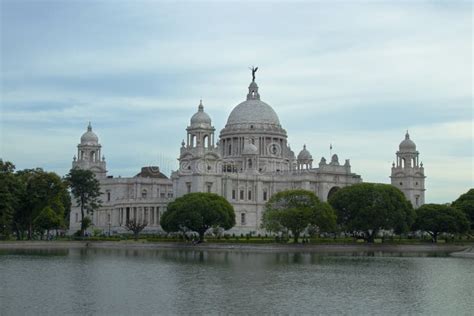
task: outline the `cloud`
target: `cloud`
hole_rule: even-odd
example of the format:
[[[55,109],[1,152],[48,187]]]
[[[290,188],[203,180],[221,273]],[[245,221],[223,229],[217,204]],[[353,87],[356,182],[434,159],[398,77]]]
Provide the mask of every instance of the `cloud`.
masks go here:
[[[175,166],[181,139],[185,137],[185,129],[201,97],[218,132],[223,127],[232,108],[245,98],[250,78],[247,66],[258,65],[257,80],[263,100],[275,108],[296,154],[305,142],[315,157],[328,156],[328,144],[332,142],[341,159],[350,157],[354,171],[360,173],[366,181],[388,182],[391,161],[406,129],[410,130],[426,163],[428,182],[427,200],[438,202],[454,200],[456,194],[472,185],[473,128],[472,123],[472,12],[470,4],[357,2],[353,3],[302,2],[297,5],[277,2],[202,3],[130,2],[22,2],[3,1],[0,13],[1,33],[0,156],[15,161],[20,168],[42,166],[64,174],[69,168],[78,140],[90,120],[101,139],[111,174],[135,175],[141,165],[163,163],[169,171]],[[443,190],[443,183],[449,184],[449,189]]]

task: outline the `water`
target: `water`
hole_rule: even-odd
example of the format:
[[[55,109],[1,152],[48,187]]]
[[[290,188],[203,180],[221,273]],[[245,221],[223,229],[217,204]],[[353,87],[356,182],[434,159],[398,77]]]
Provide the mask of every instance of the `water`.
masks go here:
[[[182,250],[66,249],[62,250],[0,250],[0,315],[37,314],[225,314],[233,313],[244,314],[415,314],[472,315],[474,311],[474,260],[448,257],[404,256],[397,254],[372,256],[348,254],[344,255],[304,253],[264,253]]]

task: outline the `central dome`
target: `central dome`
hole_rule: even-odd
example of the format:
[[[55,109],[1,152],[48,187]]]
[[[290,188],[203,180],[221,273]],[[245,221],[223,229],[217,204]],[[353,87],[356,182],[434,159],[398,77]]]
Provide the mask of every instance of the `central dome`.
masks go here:
[[[249,92],[247,96],[247,100],[237,105],[232,111],[229,116],[227,121],[227,125],[242,124],[268,124],[280,126],[280,122],[278,116],[271,106],[264,102],[260,100],[260,96],[258,92],[258,87],[256,83],[252,82],[249,87]]]
[[[251,123],[280,125],[279,119],[276,113],[271,106],[259,100],[246,100],[235,107],[232,111],[228,118],[227,123],[228,125],[233,124],[247,124]]]

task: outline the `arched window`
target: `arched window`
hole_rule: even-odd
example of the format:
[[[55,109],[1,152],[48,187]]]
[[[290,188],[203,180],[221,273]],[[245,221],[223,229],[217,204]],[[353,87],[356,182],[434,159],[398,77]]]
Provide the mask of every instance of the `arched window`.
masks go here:
[[[111,192],[109,191],[107,191],[107,201],[110,201],[111,199]]]
[[[405,158],[402,158],[401,160],[401,164],[402,168],[405,168],[405,164],[406,162]]]
[[[143,198],[147,198],[147,190],[145,189],[143,190],[142,191],[141,195],[142,197]]]
[[[205,135],[203,139],[203,146],[206,148],[210,147],[209,146],[209,136],[207,135]]]
[[[241,213],[241,225],[246,225],[246,215],[245,213]]]
[[[194,135],[192,135],[191,140],[191,147],[196,147],[197,143],[196,142],[196,136]]]

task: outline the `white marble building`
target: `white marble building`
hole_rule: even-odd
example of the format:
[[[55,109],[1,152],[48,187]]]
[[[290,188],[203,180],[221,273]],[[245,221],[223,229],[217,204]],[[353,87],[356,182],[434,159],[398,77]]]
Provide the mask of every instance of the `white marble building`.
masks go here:
[[[287,132],[281,125],[278,116],[271,106],[261,100],[257,83],[253,81],[249,84],[246,100],[236,106],[229,115],[226,125],[220,132],[218,142],[215,137],[215,128],[201,101],[186,130],[187,134],[181,145],[179,157],[179,170],[172,172],[170,179],[160,172],[158,167],[144,167],[140,173],[131,178],[115,178],[107,175],[105,159],[101,156],[101,146],[90,124],[78,147],[78,153],[73,162],[73,167],[91,169],[97,176],[101,185],[103,206],[92,217],[95,226],[106,231],[118,232],[123,231],[126,220],[135,218],[146,220],[149,224],[145,230],[152,231],[160,230],[159,219],[167,204],[175,197],[179,197],[191,192],[209,192],[216,193],[226,198],[234,207],[236,215],[236,226],[231,230],[238,233],[259,231],[265,204],[274,193],[284,190],[299,188],[312,191],[323,201],[340,188],[362,182],[361,176],[352,172],[349,159],[340,164],[337,154],[333,154],[329,162],[322,156],[317,167],[313,167],[313,158],[305,145],[296,157],[287,141]],[[400,188],[416,207],[424,203],[424,177],[422,164],[418,167],[418,151],[407,135],[407,139],[403,141],[397,154],[397,165],[392,168],[392,184]],[[80,225],[80,210],[75,206],[70,213],[70,232],[78,231]]]

